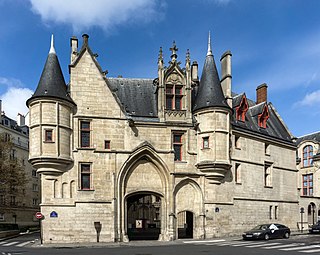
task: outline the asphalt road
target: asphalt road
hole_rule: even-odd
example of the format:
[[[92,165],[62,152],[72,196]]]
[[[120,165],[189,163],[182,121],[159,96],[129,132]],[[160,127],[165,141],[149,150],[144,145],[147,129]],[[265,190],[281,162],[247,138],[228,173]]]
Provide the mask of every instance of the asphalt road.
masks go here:
[[[288,239],[277,239],[266,241],[244,241],[236,238],[220,239],[202,241],[190,240],[181,240],[173,242],[140,241],[123,244],[103,244],[99,243],[98,245],[93,244],[86,247],[77,247],[77,245],[62,245],[54,247],[42,246],[38,240],[39,234],[33,234],[31,235],[26,235],[4,241],[0,241],[0,255],[54,255],[58,254],[83,255],[124,255],[128,254],[133,255],[162,255],[166,254],[179,255],[204,255],[208,254],[229,255],[249,255],[253,254],[266,255],[288,254],[286,255],[320,254],[320,235],[305,235],[293,236]]]

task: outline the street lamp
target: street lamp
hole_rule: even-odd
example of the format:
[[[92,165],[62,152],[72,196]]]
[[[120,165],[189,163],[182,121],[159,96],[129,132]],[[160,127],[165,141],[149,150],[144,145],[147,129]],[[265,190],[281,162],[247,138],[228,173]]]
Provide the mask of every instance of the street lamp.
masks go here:
[[[301,232],[303,232],[303,220],[304,208],[302,207],[300,208],[301,220]]]

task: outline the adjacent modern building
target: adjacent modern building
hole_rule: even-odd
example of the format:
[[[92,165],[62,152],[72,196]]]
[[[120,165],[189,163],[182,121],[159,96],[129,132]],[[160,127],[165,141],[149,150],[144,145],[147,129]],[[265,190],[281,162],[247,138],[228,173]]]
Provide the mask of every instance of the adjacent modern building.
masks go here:
[[[35,213],[40,209],[39,205],[41,200],[40,193],[40,179],[36,171],[28,161],[29,153],[29,129],[25,122],[25,117],[21,114],[17,114],[17,121],[13,120],[5,115],[5,114],[2,110],[0,99],[0,133],[4,135],[5,139],[12,142],[13,146],[10,153],[10,159],[19,162],[25,172],[26,182],[23,188],[22,192],[16,187],[11,187],[10,191],[3,189],[3,186],[0,187],[0,223],[17,223],[20,227],[35,226],[39,225],[39,221],[35,217]]]
[[[320,132],[316,132],[316,133],[305,135],[297,139],[297,169],[299,170],[298,183],[298,187],[300,198],[300,208],[304,224],[303,225],[304,229],[308,229],[308,225],[311,225],[320,220]]]
[[[273,105],[267,99],[267,85],[263,84],[257,87],[255,100],[248,99],[245,93],[232,92],[231,51],[225,52],[220,59],[221,73],[219,77],[209,39],[208,51],[203,54],[205,60],[199,80],[197,61],[191,61],[189,50],[185,55],[183,67],[178,60],[176,43],[170,48],[171,54],[169,65],[165,66],[161,47],[157,62],[158,76],[153,79],[123,78],[110,78],[99,64],[89,45],[88,35],[83,34],[83,44],[79,47],[77,38],[71,37],[71,62],[69,66],[70,80],[66,85],[52,40],[51,47],[35,93],[27,102],[30,116],[30,148],[29,161],[41,176],[42,188],[41,212],[44,216],[42,222],[44,243],[125,241],[139,239],[174,240],[180,238],[204,239],[239,234],[258,223],[281,222],[296,230],[300,218],[296,160],[296,144],[292,141],[293,137]]]

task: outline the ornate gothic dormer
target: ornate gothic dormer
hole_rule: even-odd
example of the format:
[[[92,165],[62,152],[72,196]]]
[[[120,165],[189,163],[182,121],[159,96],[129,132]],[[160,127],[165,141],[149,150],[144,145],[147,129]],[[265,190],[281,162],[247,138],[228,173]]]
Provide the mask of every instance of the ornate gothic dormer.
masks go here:
[[[262,113],[258,115],[258,124],[260,128],[266,128],[267,126],[267,121],[269,118],[269,112],[267,104],[265,103],[262,109]]]
[[[239,122],[240,121],[244,122],[245,120],[246,114],[249,108],[246,96],[244,93],[243,95],[240,102],[239,106],[236,107],[236,118]]]
[[[191,77],[190,54],[188,49],[186,56],[186,65],[185,69],[180,67],[181,62],[177,62],[177,53],[178,49],[174,41],[173,45],[170,49],[171,53],[171,59],[168,67],[163,67],[163,61],[162,48],[160,48],[158,60],[158,77],[159,81],[158,88],[158,110],[160,121],[187,122],[192,123],[191,104]]]

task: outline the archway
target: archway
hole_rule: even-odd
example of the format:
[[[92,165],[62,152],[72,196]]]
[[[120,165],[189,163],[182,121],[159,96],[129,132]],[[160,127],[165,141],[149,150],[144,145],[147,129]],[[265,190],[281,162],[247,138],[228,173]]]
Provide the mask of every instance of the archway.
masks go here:
[[[194,218],[193,220],[194,216],[193,213],[190,211],[184,211],[178,213],[177,221],[178,227],[178,237],[179,239],[188,238],[193,238]]]
[[[127,232],[129,240],[158,240],[161,229],[161,198],[159,195],[149,192],[147,193],[140,193],[131,195],[126,199],[127,207]]]
[[[316,208],[315,204],[311,202],[308,206],[308,224],[313,224],[317,221],[316,212]]]

